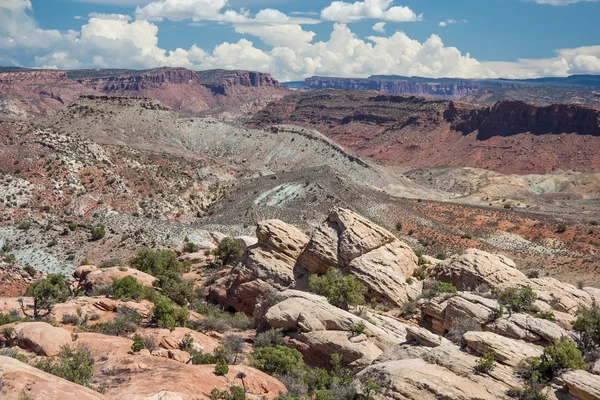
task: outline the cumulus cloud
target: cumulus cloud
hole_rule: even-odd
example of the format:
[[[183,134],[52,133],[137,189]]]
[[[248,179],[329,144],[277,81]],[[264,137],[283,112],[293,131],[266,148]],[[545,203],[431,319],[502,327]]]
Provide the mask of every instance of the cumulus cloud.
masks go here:
[[[353,22],[365,19],[377,19],[396,22],[412,22],[422,20],[422,14],[418,15],[408,7],[404,6],[392,6],[394,0],[365,0],[352,3],[341,1],[335,1],[321,11],[321,19],[325,20],[341,22]]]
[[[424,41],[412,39],[403,32],[385,34],[385,22],[374,24],[373,29],[377,34],[362,39],[345,23],[334,23],[330,37],[315,42],[315,33],[295,23],[293,19],[276,10],[266,9],[249,18],[256,22],[232,24],[236,32],[248,36],[233,43],[221,43],[211,49],[203,49],[193,45],[187,49],[179,48],[170,51],[159,46],[159,27],[151,21],[118,14],[91,14],[79,30],[60,31],[40,29],[31,16],[29,1],[1,2],[0,13],[0,65],[22,65],[49,68],[150,68],[161,66],[179,66],[201,70],[215,68],[247,69],[270,72],[279,80],[297,80],[313,75],[364,77],[374,74],[391,74],[412,76],[477,78],[561,76],[577,73],[600,73],[600,45],[558,50],[554,57],[545,59],[524,59],[513,62],[481,62],[453,47],[446,46],[440,36],[432,35]]]
[[[385,27],[386,23],[384,22],[376,22],[372,27],[373,30],[380,33],[385,33]]]
[[[319,23],[320,21],[312,18],[304,17],[290,17],[281,11],[274,9],[264,9],[260,11],[252,18],[249,11],[243,8],[238,11],[228,8],[228,4],[227,0],[156,0],[143,7],[137,7],[135,13],[136,18],[151,21],[161,21],[168,19],[172,21],[179,21],[191,19],[195,22],[204,21],[213,21],[221,23],[244,24],[254,23],[255,24],[310,24]]]
[[[32,9],[32,5],[30,0],[3,0],[0,4],[0,9],[4,9],[9,10],[15,12],[22,12],[26,10]]]
[[[467,23],[468,21],[465,19],[461,20],[449,19],[445,21],[441,21],[438,25],[438,26],[443,27],[445,27],[451,24]]]

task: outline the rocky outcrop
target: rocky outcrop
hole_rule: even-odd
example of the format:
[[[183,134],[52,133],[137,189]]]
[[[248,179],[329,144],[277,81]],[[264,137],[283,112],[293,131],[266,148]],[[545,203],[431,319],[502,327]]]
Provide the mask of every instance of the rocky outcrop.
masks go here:
[[[407,301],[415,299],[421,294],[422,285],[418,280],[408,284],[406,279],[414,273],[418,260],[413,251],[405,244],[397,239],[393,234],[363,217],[349,210],[341,208],[335,208],[330,211],[327,221],[318,227],[298,259],[298,265],[312,273],[324,274],[330,268],[340,268],[344,273],[353,275],[366,286],[369,292],[369,296],[390,304],[401,305]]]
[[[53,357],[59,355],[62,347],[71,345],[72,342],[71,333],[64,329],[55,327],[45,322],[29,322],[25,323],[19,323],[14,326],[14,330],[16,335],[19,347],[43,355]]]
[[[405,338],[397,337],[398,331],[389,332],[351,313],[330,305],[325,298],[309,293],[293,290],[288,290],[280,294],[283,300],[269,309],[264,318],[269,327],[283,330],[305,345],[301,349],[309,361],[319,364],[326,365],[331,354],[336,353],[340,354],[345,364],[353,368],[360,368],[370,364],[386,350],[402,342]],[[353,329],[364,324],[364,330],[362,334],[354,334]]]
[[[512,285],[524,283],[527,279],[525,275],[517,269],[513,261],[501,255],[492,254],[476,249],[469,249],[463,254],[452,257],[448,260],[438,264],[431,269],[430,274],[434,279],[454,284],[458,290],[473,291],[480,285],[486,285],[490,288],[494,288],[500,285]]]
[[[570,395],[579,400],[596,400],[600,398],[600,377],[596,375],[593,375],[588,372],[581,370],[569,371],[561,375],[559,381],[562,381],[566,386]]]
[[[291,92],[268,74],[249,71],[235,71],[215,70],[198,72],[184,68],[159,68],[145,71],[127,70],[110,70],[44,71],[21,69],[17,71],[0,73],[0,95],[8,100],[16,100],[15,105],[33,113],[47,113],[66,108],[82,95],[137,97],[157,99],[171,108],[186,113],[195,113],[224,105],[237,105],[252,100],[279,98]]]
[[[230,274],[218,281],[210,290],[209,298],[216,302],[243,312],[252,315],[259,298],[269,292],[282,290],[295,285],[294,267],[298,256],[308,241],[308,237],[298,229],[279,220],[268,220],[258,223],[256,232],[258,240],[257,244],[248,247],[241,263],[232,270]]]
[[[541,356],[543,348],[538,346],[531,345],[490,332],[482,332],[472,331],[464,333],[463,338],[468,348],[477,354],[482,355],[490,352],[494,352],[497,361],[506,365],[513,366],[517,366],[521,360],[528,357]]]
[[[276,379],[251,367],[243,365],[231,365],[229,373],[224,376],[214,375],[214,365],[199,365],[185,364],[173,359],[150,355],[145,352],[134,355],[131,351],[132,340],[120,337],[108,336],[92,333],[80,333],[76,344],[87,348],[95,360],[94,367],[94,381],[98,386],[107,388],[106,394],[108,398],[141,400],[165,391],[175,393],[186,399],[198,397],[209,398],[212,389],[226,390],[233,385],[243,386],[241,380],[237,377],[239,372],[244,372],[246,376],[244,380],[248,398],[261,398],[265,396],[270,399],[285,391],[285,386]],[[208,343],[198,343],[204,346]]]
[[[10,357],[0,356],[0,381],[3,383],[0,386],[0,398],[7,400],[16,400],[26,398],[30,398],[38,400],[103,400],[109,398],[93,390],[77,384],[68,381],[51,374],[42,371],[27,364]]]
[[[371,157],[385,164],[414,168],[441,166],[458,166],[483,168],[509,174],[548,173],[560,169],[581,171],[600,169],[600,162],[594,157],[600,148],[600,108],[578,104],[559,104],[543,107],[520,101],[502,101],[493,106],[484,106],[454,101],[368,91],[324,90],[320,91],[297,92],[269,105],[263,110],[255,114],[249,122],[251,126],[265,127],[284,124],[292,124],[316,130],[364,157]]]
[[[362,383],[369,379],[376,382],[381,382],[381,386],[373,397],[378,400],[389,399],[434,400],[438,399],[457,400],[490,400],[499,398],[488,391],[485,385],[481,385],[466,378],[455,374],[443,367],[428,363],[421,359],[409,359],[397,361],[391,361],[370,366],[359,373],[356,378],[358,392],[363,390]]]
[[[144,272],[128,267],[120,267],[100,268],[90,265],[85,265],[77,268],[73,275],[78,281],[78,286],[89,294],[99,287],[112,284],[114,280],[130,276],[134,277],[138,282],[147,287],[151,287],[156,278]]]

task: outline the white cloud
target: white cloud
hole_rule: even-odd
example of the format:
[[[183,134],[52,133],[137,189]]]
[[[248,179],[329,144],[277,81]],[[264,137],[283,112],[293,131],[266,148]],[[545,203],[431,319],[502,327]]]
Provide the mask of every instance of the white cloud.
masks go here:
[[[385,33],[385,27],[386,23],[384,22],[376,22],[372,27],[373,30],[380,33]]]
[[[178,48],[170,51],[159,46],[159,27],[150,21],[141,19],[132,20],[129,16],[118,14],[90,14],[80,29],[64,32],[40,29],[31,16],[28,1],[4,3],[0,9],[0,64],[32,66],[50,68],[152,68],[160,66],[181,66],[198,70],[216,68],[249,69],[272,73],[279,80],[296,80],[313,75],[364,77],[374,74],[389,74],[434,77],[461,77],[470,78],[562,76],[577,73],[600,73],[600,45],[558,50],[554,57],[546,59],[524,59],[513,62],[481,62],[453,47],[446,46],[439,35],[432,35],[423,42],[411,38],[401,31],[386,36],[384,21],[372,26],[378,34],[364,38],[358,36],[344,23],[334,23],[331,35],[325,40],[315,41],[315,33],[304,29],[290,17],[276,10],[266,9],[251,17],[236,12],[228,17],[233,20],[240,18],[244,23],[233,23],[236,32],[256,38],[256,44],[247,38],[231,43],[222,43],[211,49],[202,49],[194,45],[187,49]]]
[[[377,19],[396,22],[412,22],[422,20],[422,14],[418,15],[408,7],[404,6],[392,6],[394,0],[365,0],[351,3],[340,1],[335,1],[321,11],[321,19],[340,22],[354,22],[363,19]]]
[[[469,22],[465,19],[461,20],[449,19],[445,21],[441,21],[438,25],[438,26],[443,27],[445,27],[449,25],[450,24],[463,24]]]
[[[564,6],[581,2],[595,2],[600,1],[600,0],[533,0],[537,3],[540,4],[544,4],[556,6]]]
[[[32,9],[32,5],[30,0],[2,0],[0,3],[0,9],[6,9],[15,12],[22,12],[26,10]]]

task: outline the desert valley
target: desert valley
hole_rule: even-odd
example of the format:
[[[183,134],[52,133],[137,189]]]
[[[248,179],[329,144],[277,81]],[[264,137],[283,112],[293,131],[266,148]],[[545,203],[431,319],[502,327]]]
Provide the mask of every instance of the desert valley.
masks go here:
[[[376,76],[366,79],[315,77],[283,84],[268,74],[241,70],[195,71],[187,68],[54,70],[0,67],[0,397],[4,399],[317,399],[321,400],[382,399],[525,399],[600,399],[600,78],[591,75],[541,80],[460,80]]]

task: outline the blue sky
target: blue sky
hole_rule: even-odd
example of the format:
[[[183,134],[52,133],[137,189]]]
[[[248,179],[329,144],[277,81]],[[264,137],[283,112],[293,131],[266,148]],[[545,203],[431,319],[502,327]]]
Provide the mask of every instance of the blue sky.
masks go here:
[[[182,66],[199,70],[218,67],[263,70],[282,80],[300,79],[312,75],[363,76],[385,73],[403,75],[479,77],[516,77],[563,76],[579,73],[600,73],[600,0],[365,0],[361,1],[283,0],[0,0],[0,64],[53,68],[130,67]]]

